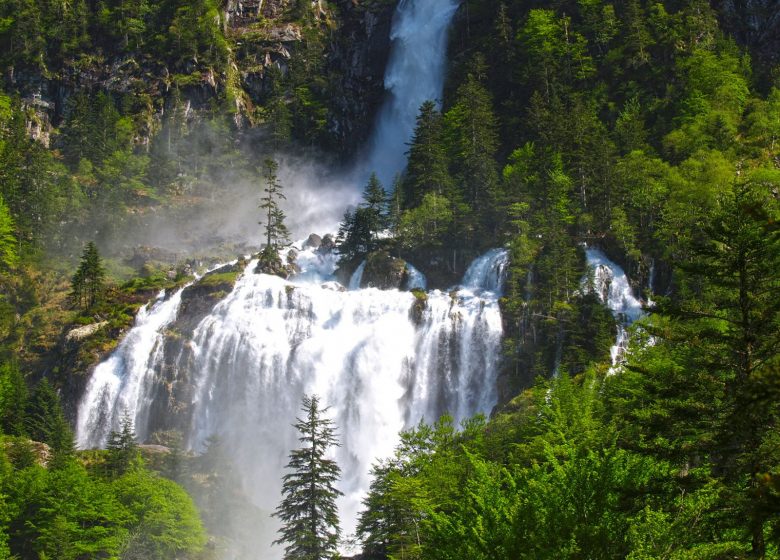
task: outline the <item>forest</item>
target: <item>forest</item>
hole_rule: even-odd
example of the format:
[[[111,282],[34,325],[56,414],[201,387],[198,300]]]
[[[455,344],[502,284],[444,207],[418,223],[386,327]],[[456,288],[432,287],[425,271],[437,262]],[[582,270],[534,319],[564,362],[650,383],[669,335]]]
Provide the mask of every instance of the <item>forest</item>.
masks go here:
[[[395,453],[374,463],[355,538],[363,559],[743,559],[780,557],[780,59],[743,39],[721,4],[699,0],[503,0],[463,0],[450,32],[444,97],[421,105],[403,173],[384,186],[375,175],[364,186],[363,202],[346,210],[336,238],[346,277],[368,256],[386,253],[418,264],[435,287],[447,288],[479,253],[506,246],[511,263],[501,304],[504,333],[501,358],[501,401],[489,417],[477,416],[457,426],[449,415],[402,432]],[[187,282],[181,264],[153,262],[134,269],[112,243],[157,210],[211,204],[235,181],[276,184],[274,153],[293,153],[339,165],[358,155],[340,141],[332,116],[352,100],[339,90],[344,70],[333,66],[346,2],[283,1],[240,33],[226,15],[235,7],[215,1],[77,0],[67,3],[4,0],[0,5],[0,453],[0,559],[219,558],[219,514],[205,509],[221,481],[207,454],[196,456],[165,440],[170,452],[161,457],[137,445],[129,419],[102,450],[74,449],[74,404],[91,368],[114,348],[140,308],[160,291]],[[581,280],[586,271],[584,247],[598,247],[624,269],[647,306],[622,363],[610,364],[615,319]],[[283,64],[268,64],[258,94],[242,76],[257,71],[274,21],[299,30]],[[283,215],[257,187],[258,221],[267,213],[268,247],[286,239]],[[102,330],[76,349],[64,342],[66,333],[99,322]],[[379,13],[392,1],[362,0],[354,6]]]

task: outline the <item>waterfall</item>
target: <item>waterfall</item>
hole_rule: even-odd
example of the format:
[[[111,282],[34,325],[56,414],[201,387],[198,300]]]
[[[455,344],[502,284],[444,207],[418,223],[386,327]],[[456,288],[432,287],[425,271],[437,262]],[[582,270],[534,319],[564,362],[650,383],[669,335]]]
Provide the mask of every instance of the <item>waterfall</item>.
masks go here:
[[[180,307],[182,290],[178,290],[168,301],[164,299],[164,292],[160,293],[152,307],[144,306],[137,313],[135,325],[108,359],[96,367],[89,381],[78,409],[77,432],[77,446],[82,449],[104,445],[111,430],[119,430],[122,416],[127,413],[133,421],[137,430],[145,430],[146,416],[142,413],[150,403],[146,402],[151,384],[155,363],[159,360],[165,328],[174,321]]]
[[[407,144],[412,136],[420,106],[427,100],[440,101],[442,95],[446,58],[448,29],[459,4],[460,0],[400,0],[393,19],[391,34],[392,47],[384,79],[387,96],[378,118],[365,168],[367,172],[375,171],[384,185],[391,185],[395,175],[403,170],[406,164]]]
[[[271,547],[277,525],[269,516],[280,500],[281,479],[288,452],[299,444],[293,427],[304,393],[318,393],[337,426],[341,446],[333,453],[342,469],[340,511],[343,534],[353,533],[362,498],[368,489],[371,463],[392,453],[400,430],[450,413],[457,423],[477,413],[489,413],[497,402],[496,378],[501,347],[502,326],[498,302],[507,261],[507,251],[495,250],[473,262],[458,290],[427,292],[425,299],[408,291],[359,289],[364,262],[351,278],[349,292],[332,279],[335,257],[303,249],[294,257],[302,272],[291,281],[253,273],[255,263],[250,263],[229,293],[199,320],[185,340],[175,340],[177,321],[183,321],[182,291],[144,311],[116,351],[96,369],[78,409],[78,443],[81,448],[105,445],[109,431],[117,428],[124,413],[133,418],[139,439],[147,438],[167,413],[187,420],[182,427],[188,448],[201,452],[212,436],[218,436],[232,472],[238,476],[242,492],[262,514],[262,523],[244,521],[243,549],[231,552],[231,558],[280,558],[281,547]],[[447,32],[460,0],[399,0],[391,30],[392,49],[385,75],[386,101],[380,113],[364,170],[375,171],[386,186],[405,166],[407,145],[412,135],[420,105],[427,100],[441,101],[446,60]],[[170,380],[189,388],[173,412],[160,387]],[[425,288],[425,277],[409,265],[407,288]],[[242,520],[225,519],[230,525]]]
[[[365,270],[366,265],[366,261],[364,259],[353,273],[351,277],[348,285],[348,289],[352,291],[360,289],[363,275]]]
[[[174,379],[188,378],[192,386],[191,422],[184,434],[188,447],[200,452],[211,436],[220,436],[243,483],[243,490],[259,509],[270,513],[280,501],[281,476],[289,451],[298,445],[293,425],[304,393],[318,393],[337,424],[341,446],[334,454],[343,471],[339,509],[345,534],[353,533],[361,501],[370,484],[369,471],[373,461],[390,455],[398,441],[398,432],[423,420],[431,422],[448,412],[457,423],[477,413],[490,413],[497,400],[496,380],[502,333],[498,299],[507,259],[507,251],[495,250],[473,262],[459,290],[428,292],[422,310],[415,294],[396,290],[360,289],[332,289],[332,281],[320,283],[332,261],[316,258],[311,250],[300,253],[297,262],[303,271],[292,282],[253,272],[255,263],[251,261],[230,292],[197,324],[190,339],[169,355],[161,342],[174,319],[181,293],[146,310],[114,354],[97,368],[79,409],[79,446],[104,445],[108,429],[116,428],[125,411],[135,418],[139,438],[148,437],[154,414],[165,409],[147,375],[172,366]],[[263,558],[271,558],[280,551],[268,544],[275,536],[269,519],[266,542],[260,544]]]
[[[406,267],[407,279],[404,287],[408,290],[425,290],[427,287],[427,280],[424,274],[407,262]]]
[[[582,279],[585,289],[590,289],[592,281],[592,288],[601,300],[610,310],[617,321],[618,331],[616,342],[611,349],[612,364],[615,365],[621,361],[628,344],[628,327],[643,316],[642,304],[640,300],[636,298],[626,275],[621,267],[607,258],[599,249],[586,248],[586,259],[591,273]]]
[[[505,249],[494,249],[475,260],[466,272],[463,282],[464,287],[491,291],[500,294],[504,282],[509,260],[508,253]]]

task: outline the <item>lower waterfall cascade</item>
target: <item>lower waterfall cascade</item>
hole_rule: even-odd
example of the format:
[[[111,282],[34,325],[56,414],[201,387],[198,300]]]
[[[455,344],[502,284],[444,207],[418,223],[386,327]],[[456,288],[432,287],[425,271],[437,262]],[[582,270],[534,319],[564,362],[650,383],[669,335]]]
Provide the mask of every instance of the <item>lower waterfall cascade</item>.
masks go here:
[[[182,290],[140,312],[135,326],[108,359],[97,366],[78,408],[77,443],[82,448],[105,446],[109,431],[118,429],[124,414],[132,418],[140,441],[148,439],[155,415],[166,408],[155,391],[164,367],[174,366],[173,378],[187,378],[192,386],[191,422],[183,435],[187,448],[200,453],[211,436],[218,436],[228,450],[247,497],[261,510],[272,512],[280,500],[281,478],[289,451],[298,445],[293,427],[303,394],[318,393],[338,427],[340,445],[334,456],[342,468],[340,511],[344,535],[353,532],[373,461],[392,454],[400,430],[450,414],[457,423],[478,413],[489,414],[497,401],[496,379],[499,363],[502,329],[498,300],[509,258],[505,250],[494,250],[475,260],[464,277],[463,286],[447,292],[427,291],[422,311],[411,313],[420,296],[407,291],[345,288],[331,280],[335,259],[322,257],[312,250],[302,250],[297,261],[302,270],[292,281],[253,272],[255,263],[250,262],[232,290],[200,322],[177,355],[167,355],[164,340],[179,311]],[[412,268],[415,287],[426,284],[423,275]],[[278,551],[269,549],[264,558]]]

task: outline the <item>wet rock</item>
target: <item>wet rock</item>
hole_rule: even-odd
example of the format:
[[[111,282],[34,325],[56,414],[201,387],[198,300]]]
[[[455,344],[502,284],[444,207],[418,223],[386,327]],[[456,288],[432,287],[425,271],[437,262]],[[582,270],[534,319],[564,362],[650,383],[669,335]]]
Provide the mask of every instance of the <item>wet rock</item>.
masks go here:
[[[297,257],[297,253],[291,250],[288,254],[286,263],[277,254],[269,255],[262,252],[258,257],[258,261],[254,271],[257,274],[265,274],[272,275],[287,279],[301,271],[295,263]]]
[[[323,239],[318,235],[312,232],[308,237],[303,244],[303,249],[318,249],[322,245]]]
[[[320,288],[327,290],[339,292],[346,292],[347,290],[345,286],[338,282],[334,281],[330,281],[322,284]]]
[[[317,250],[318,253],[324,255],[332,253],[336,248],[336,244],[334,239],[332,235],[327,234],[321,239],[321,243]]]
[[[372,287],[386,290],[389,289],[400,289],[406,279],[406,262],[402,259],[390,256],[386,251],[377,251],[369,254],[366,258],[366,265],[362,278],[361,287]]]

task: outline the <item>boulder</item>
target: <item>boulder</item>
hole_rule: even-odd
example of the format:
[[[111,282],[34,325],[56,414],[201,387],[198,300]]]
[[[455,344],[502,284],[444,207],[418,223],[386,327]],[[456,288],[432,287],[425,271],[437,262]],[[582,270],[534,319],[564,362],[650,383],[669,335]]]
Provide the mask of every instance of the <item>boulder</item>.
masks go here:
[[[100,321],[102,322],[95,323],[72,329],[65,336],[67,342],[79,342],[91,336],[104,327],[108,325],[108,321]]]
[[[332,253],[336,248],[336,243],[331,234],[327,234],[321,239],[321,243],[317,250],[317,252],[324,255]]]
[[[318,249],[322,245],[323,239],[318,235],[312,232],[308,237],[303,244],[303,249]]]
[[[402,259],[390,256],[386,251],[376,251],[366,256],[366,264],[362,278],[361,287],[372,287],[385,290],[390,289],[400,289],[406,279],[406,262]]]

